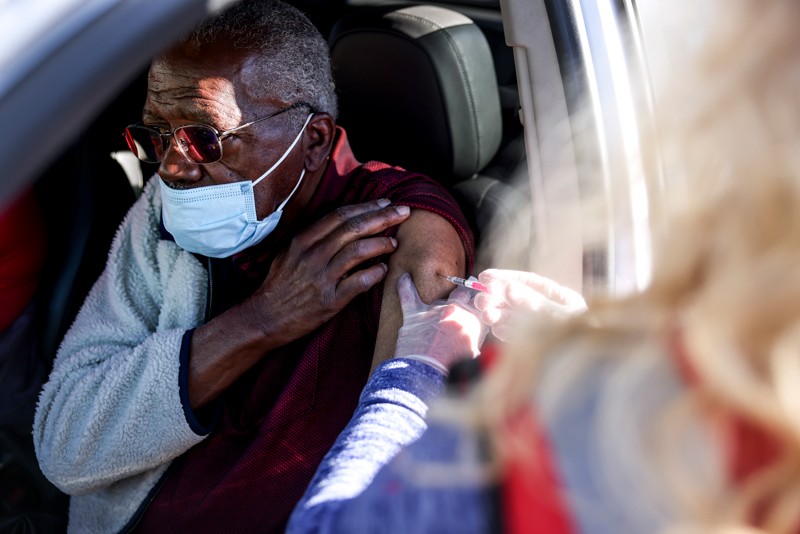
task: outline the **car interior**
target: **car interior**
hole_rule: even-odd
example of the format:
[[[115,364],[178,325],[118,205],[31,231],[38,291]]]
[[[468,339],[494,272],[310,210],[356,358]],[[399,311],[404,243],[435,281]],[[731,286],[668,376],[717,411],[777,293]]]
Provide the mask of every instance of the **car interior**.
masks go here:
[[[605,2],[560,2],[556,0],[285,0],[305,12],[328,41],[339,100],[338,123],[345,127],[357,160],[377,160],[424,173],[445,186],[459,203],[474,232],[477,254],[472,275],[490,267],[531,270],[590,296],[594,290],[614,294],[644,287],[649,270],[646,228],[647,189],[638,181],[643,173],[608,155],[636,149],[637,131],[649,119],[632,113],[632,86],[647,85],[647,54],[643,54],[638,0],[609,0]],[[128,149],[122,134],[126,126],[141,121],[149,59],[201,18],[235,0],[103,0],[36,0],[1,5],[0,27],[6,40],[0,50],[0,114],[11,127],[0,151],[0,203],[25,184],[32,184],[45,218],[48,248],[38,288],[34,329],[41,366],[50,368],[61,340],[104,267],[116,230],[157,166],[139,161]],[[40,474],[32,449],[10,455],[0,427],[0,500],[20,487],[2,483],[16,463],[25,485],[32,485],[56,516],[46,520],[64,524],[67,499]],[[584,188],[631,200],[628,206],[614,206],[598,245],[587,240],[579,213],[563,211],[562,206],[582,203]],[[505,234],[515,239],[518,257],[492,257],[491,241]],[[594,107],[587,124],[571,124],[577,106],[589,102]],[[23,15],[26,30],[14,35],[14,14]]]
[[[527,268],[529,257],[519,264],[489,261],[485,246],[496,230],[509,235],[519,229],[523,211],[531,241],[556,260],[536,266],[538,272],[586,293],[586,272],[602,281],[615,268],[609,250],[620,256],[625,247],[588,250],[578,227],[567,239],[547,247],[573,220],[556,209],[562,190],[577,197],[580,181],[577,170],[562,181],[565,159],[574,171],[581,156],[571,147],[573,132],[566,126],[571,105],[593,91],[602,97],[608,82],[603,62],[589,65],[583,25],[575,12],[602,8],[547,0],[286,0],[306,13],[328,41],[339,100],[338,123],[345,127],[357,160],[377,160],[426,174],[444,185],[458,201],[473,229],[478,253],[472,275],[489,267]],[[95,33],[130,25],[130,31],[108,47],[117,46],[92,68],[75,58],[89,58],[98,41],[87,38],[88,31],[74,32],[73,50],[42,67],[35,57],[22,66],[44,74],[41,79],[8,76],[12,83],[23,81],[10,99],[0,75],[0,111],[29,130],[0,150],[0,166],[10,178],[2,185],[30,179],[45,217],[48,239],[47,258],[38,289],[36,326],[40,357],[50,366],[61,340],[103,268],[118,225],[158,166],[141,162],[129,151],[121,133],[127,125],[139,122],[146,93],[147,58],[181,30],[227,0],[165,0],[161,2],[106,2],[107,13],[85,25]],[[36,118],[23,114],[19,102],[46,101]],[[635,1],[607,2],[632,21]],[[42,157],[14,158],[33,139]],[[78,18],[87,16],[77,0],[58,0]],[[55,39],[43,54],[58,55],[59,39]],[[621,134],[608,130],[600,136],[608,144]],[[629,227],[614,220],[614,231],[624,233]],[[55,491],[42,476],[42,492]],[[41,140],[36,136],[44,123],[49,130]],[[586,19],[595,24],[603,18],[594,13]],[[611,98],[604,98],[604,107],[613,109]],[[136,21],[127,20],[138,9]]]
[[[356,157],[361,161],[378,160],[423,172],[446,186],[460,203],[473,228],[478,243],[491,224],[509,224],[516,207],[509,185],[527,172],[512,50],[505,44],[498,2],[494,1],[464,2],[324,2],[308,0],[292,2],[310,17],[329,41],[340,106],[338,122],[347,129]],[[141,162],[128,152],[121,133],[126,125],[139,121],[146,90],[146,69],[136,76],[36,181],[36,189],[43,206],[51,245],[42,284],[41,339],[43,354],[52,356],[104,264],[114,233],[142,186],[158,168]],[[476,272],[483,268],[478,257]]]

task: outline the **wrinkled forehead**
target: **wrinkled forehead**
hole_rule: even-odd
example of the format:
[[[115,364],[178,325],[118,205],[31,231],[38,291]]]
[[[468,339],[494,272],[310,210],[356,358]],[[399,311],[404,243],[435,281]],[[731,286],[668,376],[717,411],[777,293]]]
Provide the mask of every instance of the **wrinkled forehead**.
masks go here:
[[[186,47],[175,47],[154,60],[149,71],[147,101],[145,112],[159,110],[168,113],[179,111],[198,120],[206,118],[217,124],[232,122],[238,124],[258,103],[253,92],[247,89],[253,84],[254,71],[250,52],[234,51],[221,47],[199,50]]]

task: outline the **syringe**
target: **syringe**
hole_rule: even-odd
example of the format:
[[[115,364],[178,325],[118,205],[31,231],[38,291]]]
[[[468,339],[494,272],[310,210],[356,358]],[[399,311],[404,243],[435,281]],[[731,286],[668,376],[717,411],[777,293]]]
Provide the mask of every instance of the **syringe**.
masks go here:
[[[459,277],[444,275],[439,275],[445,277],[449,281],[454,284],[469,288],[477,291],[484,292],[488,292],[488,288],[486,286],[475,280],[469,280]]]

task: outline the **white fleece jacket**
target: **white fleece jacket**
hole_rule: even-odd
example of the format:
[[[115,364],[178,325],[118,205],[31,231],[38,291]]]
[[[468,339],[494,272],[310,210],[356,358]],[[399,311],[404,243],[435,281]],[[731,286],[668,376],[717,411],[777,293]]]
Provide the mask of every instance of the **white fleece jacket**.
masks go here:
[[[207,295],[207,272],[195,256],[169,241],[159,239],[161,204],[157,178],[153,178],[128,213],[114,239],[107,264],[61,344],[51,374],[40,395],[34,423],[36,453],[45,476],[66,493],[71,494],[69,532],[117,533],[129,520],[172,461],[204,438],[193,431],[185,416],[179,390],[180,348],[184,332],[202,323]]]

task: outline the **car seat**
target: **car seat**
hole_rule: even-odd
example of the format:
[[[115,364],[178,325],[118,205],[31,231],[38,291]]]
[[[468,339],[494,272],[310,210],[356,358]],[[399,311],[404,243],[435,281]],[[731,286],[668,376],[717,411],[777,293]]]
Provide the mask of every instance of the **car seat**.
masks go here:
[[[427,5],[403,6],[358,7],[335,23],[328,38],[339,97],[339,123],[346,128],[355,154],[360,160],[379,160],[424,173],[445,185],[459,201],[473,228],[478,246],[491,225],[510,225],[516,210],[510,188],[503,178],[481,173],[488,167],[504,169],[496,160],[503,133],[500,100],[491,50],[480,28],[468,17],[453,10]],[[479,256],[475,272],[483,268]]]
[[[83,131],[76,134],[76,140],[41,174],[36,184],[36,191],[45,217],[48,239],[47,260],[39,288],[37,318],[41,356],[47,363],[51,363],[62,338],[74,319],[90,289],[104,268],[113,237],[124,216],[134,201],[138,192],[130,175],[114,154],[129,152],[121,135],[125,126],[139,119],[146,88],[146,79],[140,75],[107,106]]]

